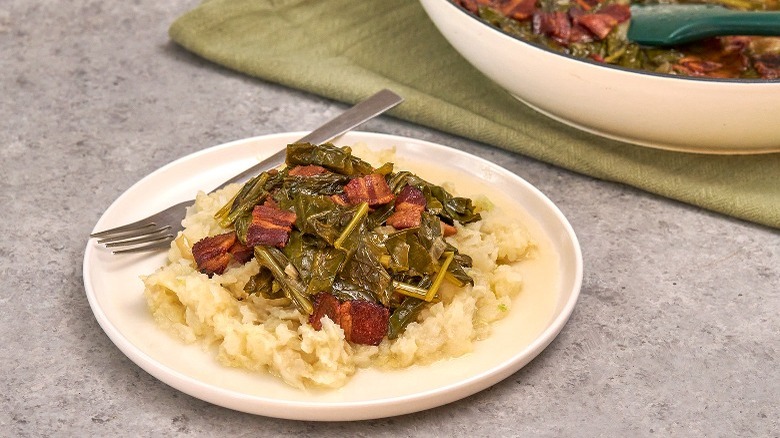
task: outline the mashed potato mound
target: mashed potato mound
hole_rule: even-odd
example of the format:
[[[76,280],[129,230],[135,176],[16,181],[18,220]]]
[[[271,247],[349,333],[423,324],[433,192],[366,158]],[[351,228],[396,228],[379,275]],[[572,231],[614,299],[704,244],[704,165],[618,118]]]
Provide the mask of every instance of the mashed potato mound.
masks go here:
[[[191,245],[207,236],[225,232],[213,219],[214,213],[238,191],[240,185],[233,185],[210,195],[200,193],[184,221],[185,229],[171,246],[166,265],[143,279],[148,306],[158,325],[187,343],[199,343],[209,351],[217,351],[216,358],[222,364],[275,375],[294,387],[336,388],[345,385],[358,369],[367,367],[401,368],[416,364],[424,365],[443,359],[464,355],[472,351],[476,342],[490,335],[491,323],[503,318],[512,307],[512,298],[520,292],[523,280],[518,267],[523,260],[533,256],[534,245],[523,224],[484,199],[475,199],[476,205],[483,208],[481,221],[463,226],[457,225],[458,233],[447,240],[473,259],[473,269],[469,272],[476,284],[460,288],[445,281],[439,293],[442,301],[430,305],[394,340],[385,339],[379,346],[354,345],[345,341],[342,328],[325,317],[321,331],[313,330],[306,317],[282,300],[269,300],[257,295],[248,296],[243,290],[244,285],[260,268],[254,259],[243,265],[233,264],[221,275],[207,276],[198,272],[191,253]]]

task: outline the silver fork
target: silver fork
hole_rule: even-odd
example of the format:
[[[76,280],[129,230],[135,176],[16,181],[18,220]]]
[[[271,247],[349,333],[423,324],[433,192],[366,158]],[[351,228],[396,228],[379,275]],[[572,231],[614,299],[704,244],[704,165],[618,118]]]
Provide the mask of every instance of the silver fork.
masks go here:
[[[98,238],[97,243],[112,249],[113,254],[149,251],[167,248],[183,228],[181,223],[187,207],[193,204],[195,200],[188,200],[169,207],[146,218],[121,226],[90,234],[90,238]],[[332,139],[379,115],[402,102],[403,98],[389,90],[384,89],[337,116],[297,141],[319,144]],[[213,192],[233,183],[240,183],[262,171],[283,164],[286,150],[282,149],[271,156],[225,182],[213,190]]]

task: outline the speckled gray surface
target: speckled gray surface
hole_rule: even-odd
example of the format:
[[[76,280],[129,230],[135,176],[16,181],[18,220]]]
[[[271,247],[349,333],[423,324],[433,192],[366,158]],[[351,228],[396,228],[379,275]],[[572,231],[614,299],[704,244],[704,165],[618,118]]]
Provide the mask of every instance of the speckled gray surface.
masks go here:
[[[0,436],[408,436],[776,436],[780,433],[778,397],[780,393],[780,232],[712,214],[622,186],[597,181],[502,151],[389,118],[372,121],[363,130],[411,136],[446,144],[483,156],[514,171],[545,192],[566,214],[579,236],[586,264],[581,299],[564,331],[540,356],[512,377],[476,395],[442,407],[400,417],[352,423],[308,423],[254,416],[214,406],[172,389],[141,370],[114,346],[94,319],[85,295],[81,267],[88,232],[111,202],[129,186],[164,163],[211,145],[260,134],[308,129],[340,111],[343,105],[301,92],[248,78],[203,62],[169,43],[165,31],[175,17],[197,4],[196,0],[104,2],[81,0],[4,0],[0,5],[0,236],[0,270],[4,287],[0,299]]]

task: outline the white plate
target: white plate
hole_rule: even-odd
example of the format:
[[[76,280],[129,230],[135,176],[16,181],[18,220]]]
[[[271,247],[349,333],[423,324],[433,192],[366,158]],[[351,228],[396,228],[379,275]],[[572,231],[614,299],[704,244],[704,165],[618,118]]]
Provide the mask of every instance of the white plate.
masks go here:
[[[461,357],[396,371],[359,370],[347,385],[337,390],[299,390],[288,386],[275,377],[226,367],[216,362],[211,353],[196,345],[185,345],[158,328],[147,310],[139,275],[149,274],[164,263],[165,254],[114,256],[91,240],[86,247],[83,269],[86,293],[97,321],[120,350],[139,366],[161,381],[187,394],[214,404],[241,411],[279,418],[328,421],[370,419],[410,413],[446,404],[482,390],[513,374],[539,354],[559,333],[572,311],[580,291],[582,276],[582,257],[577,239],[569,223],[555,205],[538,190],[516,175],[486,160],[440,145],[408,138],[352,131],[337,140],[337,144],[365,143],[370,148],[397,148],[397,169],[410,169],[433,182],[441,183],[442,178],[457,182],[458,193],[467,196],[484,193],[522,214],[548,254],[548,276],[529,264],[524,287],[508,316],[495,324],[494,332],[488,339],[478,342],[475,351]],[[297,139],[305,133],[286,133],[236,141],[207,149],[170,163],[136,183],[110,206],[95,226],[95,230],[103,229],[145,216],[176,202],[193,198],[197,190],[209,190],[228,178]]]

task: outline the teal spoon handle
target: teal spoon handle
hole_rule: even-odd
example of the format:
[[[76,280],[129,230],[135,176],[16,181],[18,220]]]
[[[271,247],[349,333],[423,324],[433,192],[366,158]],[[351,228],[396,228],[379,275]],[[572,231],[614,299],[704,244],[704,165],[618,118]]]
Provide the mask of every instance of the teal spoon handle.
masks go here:
[[[653,6],[631,6],[632,15],[628,35],[629,40],[643,45],[656,46],[666,46],[683,44],[715,36],[740,35],[780,36],[780,11],[760,12],[730,10],[718,6],[698,5],[657,5]]]

